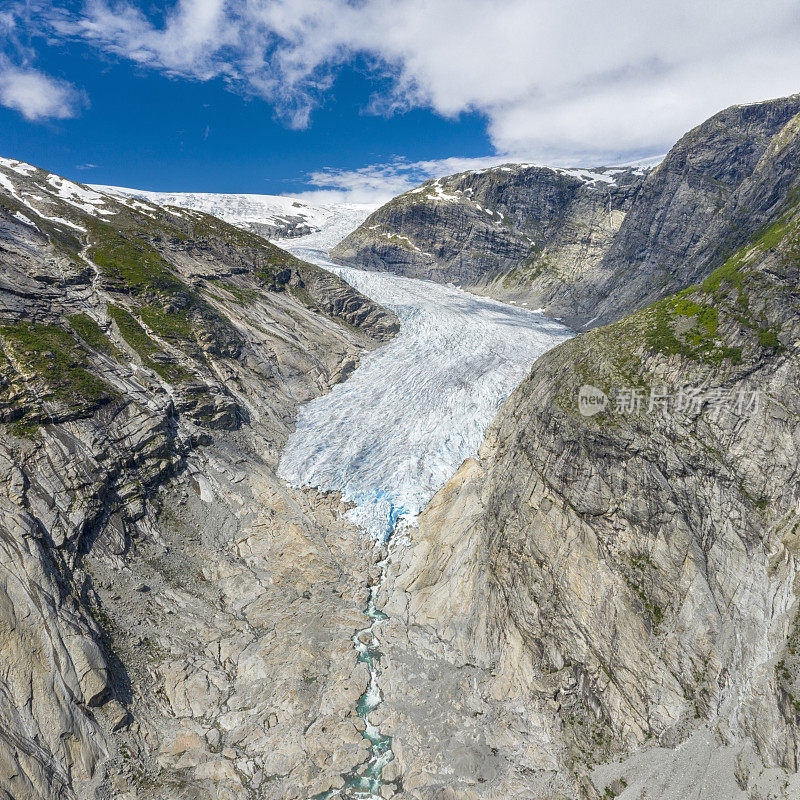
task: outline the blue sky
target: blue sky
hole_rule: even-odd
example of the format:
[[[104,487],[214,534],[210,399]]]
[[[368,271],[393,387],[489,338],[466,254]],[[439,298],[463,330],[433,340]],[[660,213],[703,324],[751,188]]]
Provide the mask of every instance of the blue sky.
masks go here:
[[[90,100],[74,118],[30,122],[15,110],[0,107],[0,154],[24,160],[82,182],[122,185],[155,190],[215,191],[281,194],[308,190],[308,174],[325,167],[348,171],[401,158],[411,161],[442,159],[454,154],[475,158],[493,152],[482,114],[466,112],[450,120],[425,107],[390,116],[364,112],[382,82],[356,63],[342,68],[305,129],[294,129],[276,117],[272,103],[229,90],[221,78],[203,81],[172,77],[108,57],[84,45],[72,43],[68,46],[40,47],[37,67],[51,75],[65,78],[82,88]]]
[[[316,194],[319,199],[382,200],[430,176],[509,160],[582,165],[618,163],[665,152],[684,131],[726,106],[800,91],[800,7],[795,0],[767,0],[758,5],[736,0],[654,2],[567,0],[365,0],[3,0],[0,13],[0,154],[26,160],[77,180],[157,190]]]

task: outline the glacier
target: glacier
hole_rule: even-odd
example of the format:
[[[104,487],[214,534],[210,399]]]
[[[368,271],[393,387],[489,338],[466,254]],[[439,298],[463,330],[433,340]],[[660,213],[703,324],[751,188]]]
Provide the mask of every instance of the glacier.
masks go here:
[[[452,286],[336,265],[328,257],[328,251],[368,216],[364,208],[344,207],[324,222],[319,232],[303,237],[275,242],[287,250],[338,275],[362,293],[395,312],[401,323],[400,333],[388,344],[364,355],[358,368],[341,384],[300,408],[295,428],[283,451],[277,474],[292,485],[338,492],[355,506],[349,516],[376,539],[387,538],[399,518],[411,522],[466,458],[476,455],[487,428],[498,409],[541,354],[573,335],[567,327],[537,312],[478,297]]]
[[[211,214],[227,222],[263,235],[290,237],[306,235],[313,231],[335,225],[341,213],[361,215],[365,217],[375,209],[375,205],[355,204],[315,204],[289,196],[275,195],[174,192],[161,192],[106,185],[92,185],[93,190],[119,198],[139,199],[162,206],[174,206]]]

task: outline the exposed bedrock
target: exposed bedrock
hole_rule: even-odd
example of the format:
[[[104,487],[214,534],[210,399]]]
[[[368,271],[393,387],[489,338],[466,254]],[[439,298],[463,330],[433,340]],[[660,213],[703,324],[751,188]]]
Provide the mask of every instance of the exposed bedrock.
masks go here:
[[[365,622],[365,577],[374,554],[369,544],[342,516],[338,498],[289,488],[275,477],[275,468],[298,404],[328,390],[357,366],[360,355],[393,335],[397,319],[329,274],[209,215],[105,195],[15,161],[0,162],[0,564],[0,795],[18,800],[304,798],[342,783],[342,774],[364,760],[365,746],[354,704],[368,683],[367,669],[354,661],[349,636]]]

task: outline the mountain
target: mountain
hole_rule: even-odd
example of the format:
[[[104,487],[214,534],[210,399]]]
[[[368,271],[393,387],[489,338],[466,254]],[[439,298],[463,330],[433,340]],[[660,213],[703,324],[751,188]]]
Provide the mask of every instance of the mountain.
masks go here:
[[[386,295],[406,321],[420,316],[410,295],[424,294],[429,316],[416,322],[436,334],[443,357],[379,360],[373,349],[402,342],[397,317],[334,275],[210,214],[75,184],[16,160],[0,160],[0,795],[18,800],[303,800],[317,798],[423,800],[701,800],[793,800],[800,792],[800,99],[789,98],[723,111],[681,139],[657,168],[586,174],[514,166],[427,185],[421,216],[434,207],[445,254],[452,244],[451,215],[463,215],[458,241],[476,242],[490,190],[500,197],[505,175],[531,206],[547,252],[560,254],[561,278],[514,276],[520,303],[546,299],[551,314],[570,308],[574,325],[589,328],[540,356],[495,417],[478,453],[462,462],[413,523],[402,526],[387,545],[370,543],[339,494],[288,486],[276,473],[301,405],[329,391],[364,361],[374,385],[331,393],[303,446],[303,463],[330,473],[330,447],[345,451],[335,470],[371,473],[375,427],[385,422],[451,453],[467,429],[458,420],[487,406],[456,354],[476,302],[451,288],[436,294],[417,281]],[[444,367],[453,374],[445,421],[423,413],[435,404],[391,392],[405,379],[434,396]],[[479,259],[456,254],[429,268],[478,270]],[[483,354],[490,369],[507,368],[500,336]],[[491,278],[471,271],[479,291],[499,292],[508,271]],[[519,309],[506,329],[516,348],[520,327],[540,317]],[[599,233],[602,195],[611,196],[614,231]],[[290,245],[311,257],[330,244],[325,236]],[[583,266],[567,273],[576,238],[586,244]],[[502,253],[496,220],[484,238],[487,252]],[[463,312],[435,315],[434,294]],[[444,424],[452,436],[429,435]]]
[[[724,262],[729,255],[780,214],[796,169],[795,117],[800,110],[800,94],[787,98],[731,108],[717,114],[682,137],[659,166],[647,177],[613,243],[600,265],[599,275],[582,281],[554,303],[554,314],[575,304],[571,315],[585,326],[611,322],[673,292],[686,288]]]
[[[394,336],[397,319],[334,276],[210,215],[97,191],[12,159],[0,162],[0,551],[0,795],[17,800],[72,800],[76,798],[293,797],[340,782],[344,766],[361,761],[364,746],[354,702],[369,682],[365,666],[354,663],[349,636],[364,621],[365,588],[361,578],[371,554],[359,531],[342,518],[338,499],[288,488],[274,473],[298,405],[326,391],[355,368],[362,354]]]
[[[429,182],[381,207],[331,253],[337,261],[367,269],[382,269],[461,284],[477,292],[543,309],[579,330],[614,321],[654,301],[686,287],[720,263],[776,214],[793,173],[791,158],[781,161],[773,155],[783,147],[786,126],[800,110],[800,95],[726,109],[685,135],[654,170],[552,170],[513,165]]]
[[[289,239],[308,235],[327,223],[342,210],[342,206],[309,204],[301,200],[283,196],[248,194],[158,192],[112,186],[97,186],[91,188],[103,193],[124,198],[137,198],[162,206],[170,206],[194,210],[215,216],[231,224],[270,239]],[[347,208],[362,208],[355,204],[350,204]],[[371,209],[375,206],[363,206]]]
[[[793,116],[765,146],[759,136],[739,140],[752,165],[726,159],[731,139],[728,112],[684,139],[638,193],[661,186],[666,197],[650,195],[651,219],[677,221],[678,157],[689,168],[727,163],[729,185],[714,188],[726,199],[716,210],[704,203],[710,185],[704,181],[684,205],[681,234],[668,227],[673,253],[694,252],[694,262],[670,274],[670,285],[697,281],[608,325],[577,336],[544,355],[497,415],[476,459],[468,459],[428,506],[405,547],[397,547],[380,604],[392,621],[382,637],[386,663],[382,731],[401,743],[389,775],[414,775],[417,796],[489,797],[749,800],[796,797],[800,791],[800,457],[800,115]],[[606,308],[634,303],[648,283],[638,249],[626,279],[606,299]],[[725,151],[713,158],[708,149],[709,128],[720,132]],[[755,106],[732,115],[746,120],[765,111]],[[700,263],[719,264],[703,274]]]
[[[331,251],[337,263],[463,285],[501,298],[516,297],[534,280],[541,286],[557,287],[593,269],[607,250],[648,170],[642,167],[579,169],[555,169],[528,165],[511,164],[432,180],[395,198],[369,216],[365,222]]]

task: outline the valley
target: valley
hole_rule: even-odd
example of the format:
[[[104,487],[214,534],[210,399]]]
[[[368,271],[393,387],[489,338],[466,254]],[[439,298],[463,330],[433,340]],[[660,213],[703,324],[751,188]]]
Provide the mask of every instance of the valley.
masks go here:
[[[81,185],[10,157],[0,160],[0,546],[0,793],[14,800],[450,800],[790,800],[800,792],[800,474],[800,96],[725,109],[684,135],[657,165],[569,169],[510,164],[433,179],[378,208],[350,204],[318,206],[277,197],[161,193]],[[588,394],[598,401],[587,414],[578,399]]]
[[[414,524],[417,515],[466,458],[475,455],[492,416],[539,355],[569,337],[569,330],[537,313],[473,297],[452,287],[443,287],[430,282],[336,266],[327,253],[363,216],[343,208],[334,221],[312,235],[281,243],[289,252],[339,275],[360,292],[397,314],[401,328],[391,343],[365,357],[357,369],[329,393],[300,408],[295,428],[282,454],[278,475],[293,485],[335,492],[354,506],[346,515],[373,540],[380,559],[378,577],[373,576],[366,612],[371,624],[355,633],[353,640],[360,660],[370,668],[370,683],[358,706],[373,751],[369,761],[346,781],[356,797],[380,798],[383,768],[392,759],[391,738],[382,735],[369,719],[383,701],[380,685],[380,626],[387,618],[374,603],[384,585],[394,531]],[[346,790],[329,792],[324,797],[349,796]]]

